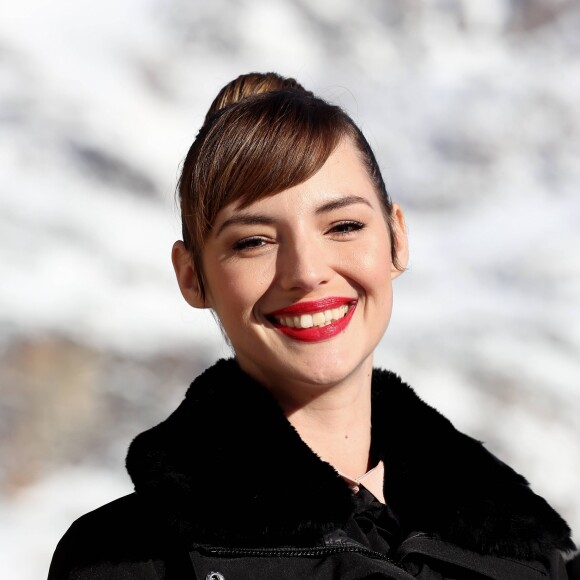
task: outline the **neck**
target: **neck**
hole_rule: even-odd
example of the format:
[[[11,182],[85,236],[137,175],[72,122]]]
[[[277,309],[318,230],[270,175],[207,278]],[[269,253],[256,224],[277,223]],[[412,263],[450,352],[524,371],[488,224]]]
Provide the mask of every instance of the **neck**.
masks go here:
[[[337,471],[354,479],[358,478],[368,470],[371,439],[371,367],[360,377],[353,377],[349,381],[333,387],[304,404],[297,405],[287,401],[280,401],[287,417],[305,443],[322,459],[332,465]]]

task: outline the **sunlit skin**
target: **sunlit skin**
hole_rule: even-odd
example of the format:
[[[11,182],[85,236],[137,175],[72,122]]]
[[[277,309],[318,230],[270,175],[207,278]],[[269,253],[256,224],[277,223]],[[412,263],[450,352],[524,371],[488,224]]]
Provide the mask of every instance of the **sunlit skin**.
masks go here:
[[[388,326],[392,307],[392,280],[401,273],[392,264],[389,233],[381,203],[354,146],[347,139],[339,145],[316,174],[303,183],[241,209],[236,205],[225,206],[218,214],[202,253],[203,273],[206,289],[205,301],[200,296],[191,260],[181,241],[175,243],[172,257],[181,291],[191,306],[213,309],[228,336],[240,366],[273,393],[304,440],[321,456],[343,472],[359,475],[366,470],[370,443],[370,386],[373,352]],[[328,310],[326,306],[345,304],[346,319],[329,321],[329,328],[284,329],[285,314]],[[407,242],[402,211],[394,204],[393,211],[400,264],[405,267],[407,259]]]

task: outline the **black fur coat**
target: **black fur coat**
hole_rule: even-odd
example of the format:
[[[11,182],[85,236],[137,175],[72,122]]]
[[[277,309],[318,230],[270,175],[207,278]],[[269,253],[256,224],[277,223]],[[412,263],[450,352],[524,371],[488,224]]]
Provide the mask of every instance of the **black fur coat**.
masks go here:
[[[167,420],[138,436],[131,445],[126,463],[137,492],[130,501],[155,514],[155,521],[186,551],[194,552],[208,546],[257,555],[282,546],[296,548],[318,545],[324,535],[343,526],[353,511],[353,493],[335,470],[311,451],[285,417],[275,400],[267,391],[245,374],[234,360],[221,360],[194,381],[181,405]],[[529,578],[543,578],[561,552],[574,550],[567,524],[542,498],[532,492],[525,479],[485,449],[481,443],[457,431],[449,421],[423,401],[393,373],[375,369],[372,384],[372,453],[385,464],[384,497],[400,521],[404,537],[445,547],[468,563],[469,574],[474,574],[481,561],[522,561],[534,572]],[[410,577],[431,578],[462,578],[529,577],[503,572],[492,575],[446,575],[440,570],[428,576],[437,559],[433,553],[427,557],[428,565],[415,566]],[[345,571],[339,577],[368,578],[373,574],[349,576]],[[87,531],[91,514],[81,523]],[[551,572],[554,578],[565,578],[557,572]],[[111,507],[108,521],[116,516]],[[227,578],[247,577],[240,573]],[[442,561],[451,558],[443,552]],[[125,513],[124,520],[135,518]]]

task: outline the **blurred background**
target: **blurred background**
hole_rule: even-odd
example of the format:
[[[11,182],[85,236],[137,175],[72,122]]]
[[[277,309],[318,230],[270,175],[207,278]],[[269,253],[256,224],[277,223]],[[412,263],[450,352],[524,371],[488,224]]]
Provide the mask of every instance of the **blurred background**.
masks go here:
[[[377,352],[376,364],[396,371],[427,400],[528,478],[534,488],[562,513],[573,528],[580,529],[580,64],[580,2],[573,0],[278,0],[101,0],[21,0],[3,5],[0,19],[0,567],[6,577],[29,580],[45,577],[54,547],[74,517],[132,490],[123,466],[127,445],[138,432],[162,420],[177,405],[195,374],[229,351],[209,314],[188,308],[178,292],[169,259],[171,243],[181,235],[174,190],[179,167],[213,97],[223,85],[243,72],[273,70],[294,77],[319,95],[344,107],[362,127],[380,159],[388,189],[406,211],[411,247],[410,269],[396,283],[392,325]]]

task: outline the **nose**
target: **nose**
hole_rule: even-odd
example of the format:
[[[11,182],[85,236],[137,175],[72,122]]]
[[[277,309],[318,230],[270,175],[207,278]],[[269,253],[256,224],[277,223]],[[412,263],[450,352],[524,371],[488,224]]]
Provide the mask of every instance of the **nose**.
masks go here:
[[[332,270],[323,248],[313,240],[297,239],[281,245],[277,258],[277,277],[279,286],[285,290],[295,290],[310,291],[327,282],[331,278]]]

